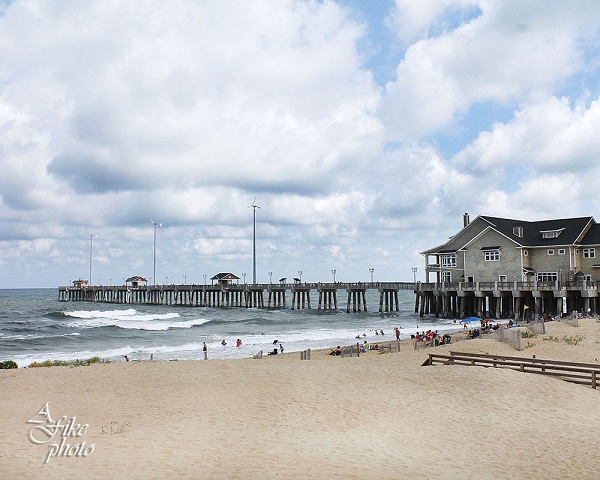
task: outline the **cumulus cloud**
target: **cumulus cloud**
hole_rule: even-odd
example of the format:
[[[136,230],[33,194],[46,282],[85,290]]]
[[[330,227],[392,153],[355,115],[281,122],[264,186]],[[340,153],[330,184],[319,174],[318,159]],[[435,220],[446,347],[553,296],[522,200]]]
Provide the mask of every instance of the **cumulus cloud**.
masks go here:
[[[491,130],[483,132],[469,145],[454,158],[458,166],[470,168],[477,172],[483,172],[491,170],[501,170],[513,164],[527,163],[537,172],[552,172],[558,174],[569,172],[589,173],[598,169],[598,153],[600,149],[600,140],[596,132],[600,127],[600,102],[596,99],[588,107],[580,103],[574,105],[566,98],[549,97],[542,102],[523,106],[510,122],[494,124]]]
[[[515,106],[523,99],[545,96],[582,67],[586,40],[597,33],[597,19],[600,14],[600,6],[595,2],[587,3],[588,10],[582,10],[580,5],[562,8],[555,3],[539,2],[501,2],[479,1],[478,6],[482,14],[467,19],[450,30],[436,31],[410,45],[396,71],[396,78],[386,85],[387,95],[382,110],[388,129],[389,138],[399,140],[419,138],[447,129],[474,104],[482,102],[496,102]],[[426,7],[416,9],[411,6],[414,2],[398,1],[397,9],[410,17],[418,16],[421,31],[443,11],[457,5],[475,5],[475,2],[435,2],[436,8],[425,2]],[[402,26],[398,26],[398,35],[402,35]],[[559,14],[561,21],[554,23]]]
[[[600,201],[580,195],[588,187],[581,177],[597,178],[598,130],[600,3],[590,0],[573,5],[559,1],[425,0],[389,0],[373,9],[371,0],[258,0],[251,2],[213,0],[53,2],[49,0],[14,0],[0,8],[0,271],[5,286],[52,286],[86,274],[89,258],[89,232],[99,235],[94,244],[95,270],[103,282],[137,274],[150,277],[153,265],[153,219],[164,224],[158,232],[157,276],[199,282],[218,271],[249,272],[252,259],[253,201],[262,207],[257,213],[259,281],[271,270],[275,277],[293,277],[301,269],[306,280],[327,280],[335,267],[346,280],[369,280],[368,268],[376,268],[379,280],[412,279],[411,267],[421,262],[418,252],[439,243],[462,227],[462,212],[524,218],[594,214]],[[384,76],[399,49],[402,53],[390,75]],[[539,202],[543,194],[562,199],[558,202]]]

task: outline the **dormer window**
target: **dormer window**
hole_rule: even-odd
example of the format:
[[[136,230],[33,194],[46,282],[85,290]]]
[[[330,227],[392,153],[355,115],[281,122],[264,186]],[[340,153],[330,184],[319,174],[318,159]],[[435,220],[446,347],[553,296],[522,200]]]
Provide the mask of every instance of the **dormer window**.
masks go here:
[[[523,236],[523,227],[519,226],[515,226],[514,228],[513,226],[513,234],[518,237],[522,238]]]
[[[542,238],[547,239],[557,238],[562,232],[564,228],[560,229],[554,230],[541,231]]]

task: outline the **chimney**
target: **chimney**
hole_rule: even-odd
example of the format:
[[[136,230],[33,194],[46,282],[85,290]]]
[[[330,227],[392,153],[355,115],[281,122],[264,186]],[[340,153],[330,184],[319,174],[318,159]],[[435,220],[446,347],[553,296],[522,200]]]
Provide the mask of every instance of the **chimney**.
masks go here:
[[[463,216],[463,227],[467,227],[468,226],[470,222],[469,215],[466,211]]]

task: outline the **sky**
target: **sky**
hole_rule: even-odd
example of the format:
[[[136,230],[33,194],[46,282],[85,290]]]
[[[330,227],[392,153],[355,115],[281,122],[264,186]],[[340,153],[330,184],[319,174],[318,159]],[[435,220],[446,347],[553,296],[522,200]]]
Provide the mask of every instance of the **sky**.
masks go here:
[[[232,272],[249,283],[253,281],[253,232],[256,225],[256,282],[263,283],[301,276],[303,282],[336,281],[371,281],[396,281],[424,280],[424,258],[419,252],[443,243],[463,227],[463,213],[530,220],[590,216],[600,220],[600,134],[600,8],[598,0],[251,0],[0,0],[0,288],[57,287],[81,278],[96,284],[123,284],[125,278],[138,274],[157,284],[203,283],[219,272]]]

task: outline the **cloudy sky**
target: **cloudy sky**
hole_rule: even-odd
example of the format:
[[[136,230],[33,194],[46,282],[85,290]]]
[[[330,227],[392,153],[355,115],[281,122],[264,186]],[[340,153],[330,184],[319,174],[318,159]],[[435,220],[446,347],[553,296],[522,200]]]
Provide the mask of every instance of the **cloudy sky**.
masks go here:
[[[600,3],[596,0],[231,0],[13,0],[0,0],[0,288],[55,287],[89,275],[92,250],[92,283],[123,284],[123,278],[138,274],[158,283],[201,283],[220,271],[230,271],[252,282],[253,201],[262,208],[256,210],[257,282],[302,274],[302,281],[331,281],[333,268],[339,281],[368,281],[373,267],[375,280],[412,280],[415,265],[422,280],[424,260],[419,252],[439,244],[462,228],[462,214],[501,216],[528,220],[591,215],[600,221],[600,133]],[[154,280],[154,224],[158,222]]]

